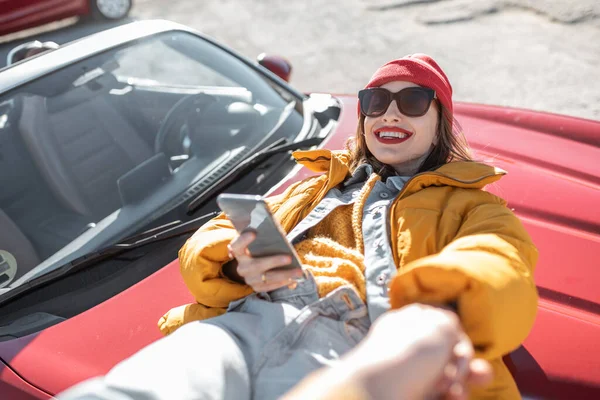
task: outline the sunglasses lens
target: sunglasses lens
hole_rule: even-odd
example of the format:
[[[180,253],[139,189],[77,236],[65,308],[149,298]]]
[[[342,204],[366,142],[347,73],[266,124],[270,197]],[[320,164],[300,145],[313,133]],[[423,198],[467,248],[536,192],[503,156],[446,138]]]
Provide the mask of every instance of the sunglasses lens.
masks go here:
[[[431,100],[427,92],[419,88],[408,88],[401,91],[399,103],[399,109],[404,115],[411,116],[422,116],[428,111]]]
[[[384,92],[380,90],[365,90],[364,94],[361,99],[361,110],[364,115],[371,117],[380,115],[386,112],[389,105],[389,96]]]
[[[361,91],[359,95],[361,111],[365,116],[372,117],[377,117],[384,114],[387,110],[392,100],[392,98],[396,100],[399,109],[401,113],[407,116],[416,117],[424,115],[428,110],[432,100],[431,91],[418,87],[406,88],[395,94],[391,93],[385,89],[380,88],[366,89]]]

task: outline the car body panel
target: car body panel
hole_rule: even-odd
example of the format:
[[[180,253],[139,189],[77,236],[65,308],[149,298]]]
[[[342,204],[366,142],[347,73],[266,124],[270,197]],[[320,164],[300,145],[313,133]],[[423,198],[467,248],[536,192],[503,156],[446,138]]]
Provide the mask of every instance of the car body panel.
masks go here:
[[[599,171],[589,164],[592,159],[600,159],[600,148],[593,144],[595,132],[600,132],[600,123],[572,118],[487,106],[457,103],[456,114],[479,157],[494,158],[494,164],[507,170],[510,174],[488,189],[502,196],[522,219],[540,251],[540,260],[535,274],[541,296],[539,311],[533,330],[521,349],[512,354],[507,360],[523,391],[536,397],[560,394],[564,397],[578,389],[582,393],[600,395],[600,372],[597,368],[600,350],[596,344],[600,333],[599,293],[596,289],[600,274],[591,260],[600,250],[599,226],[600,216],[593,204],[600,204],[600,193],[597,189]],[[193,301],[180,276],[176,260],[151,276],[92,309],[34,335],[0,343],[0,358],[9,363],[18,374],[48,393],[56,393],[84,379],[107,372],[113,365],[160,337],[156,324],[161,315],[172,307]],[[342,148],[348,136],[354,133],[356,121],[356,98],[340,97],[343,107],[337,132],[323,145],[328,148]],[[553,119],[556,124],[550,128],[572,133],[574,139],[583,136],[585,140],[569,140],[566,135],[558,135],[541,125],[507,123],[506,119],[518,117],[531,121]],[[313,174],[303,168],[273,193],[279,193],[291,183]],[[61,370],[60,374],[47,374],[58,365]],[[587,129],[590,135],[581,134]],[[579,156],[567,157],[565,153]]]
[[[2,399],[19,400],[47,399],[51,396],[47,393],[42,391],[24,380],[19,376],[8,366],[4,362],[0,361],[0,394]]]
[[[540,251],[539,267],[536,273],[536,282],[541,288],[596,304],[600,304],[600,292],[590,283],[599,281],[600,275],[593,261],[599,248],[600,237],[600,174],[598,163],[600,156],[600,123],[581,119],[516,110],[471,105],[466,108],[457,107],[457,112],[466,114],[459,119],[466,128],[470,144],[484,160],[490,159],[493,164],[508,171],[508,175],[497,185],[491,185],[488,190],[504,198],[524,222]],[[487,113],[472,112],[478,107]],[[497,115],[493,117],[494,109]]]
[[[178,261],[174,261],[149,277],[103,303],[61,323],[48,328],[41,332],[7,342],[0,343],[0,357],[29,382],[33,382],[44,391],[55,394],[84,379],[105,373],[119,361],[130,356],[142,347],[161,337],[157,324],[158,320],[170,307],[189,303],[193,301],[180,276]],[[58,365],[62,366],[60,374],[48,374]],[[123,312],[123,310],[135,310],[135,312]]]
[[[80,16],[89,14],[90,10],[89,0],[0,0],[0,35],[3,35],[34,27],[54,21],[75,16]]]

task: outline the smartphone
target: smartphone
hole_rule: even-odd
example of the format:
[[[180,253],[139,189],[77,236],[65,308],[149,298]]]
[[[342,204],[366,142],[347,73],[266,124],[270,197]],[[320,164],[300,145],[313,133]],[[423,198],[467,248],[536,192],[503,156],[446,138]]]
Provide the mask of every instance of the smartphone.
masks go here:
[[[292,245],[288,240],[282,227],[276,220],[270,211],[266,203],[261,196],[253,195],[232,194],[222,193],[217,198],[217,204],[230,220],[236,229],[240,234],[248,231],[253,231],[256,235],[255,240],[249,244],[248,249],[250,253],[253,257],[260,257],[278,255],[287,255],[291,256],[292,262],[288,265],[272,269],[274,270],[302,268],[298,255]]]

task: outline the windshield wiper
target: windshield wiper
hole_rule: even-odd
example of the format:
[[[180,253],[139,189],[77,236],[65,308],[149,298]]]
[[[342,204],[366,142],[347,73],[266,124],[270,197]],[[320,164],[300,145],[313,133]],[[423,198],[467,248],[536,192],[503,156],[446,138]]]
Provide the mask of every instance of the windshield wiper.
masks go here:
[[[51,271],[30,280],[12,289],[0,296],[0,306],[8,301],[65,276],[94,265],[102,261],[110,259],[150,244],[170,239],[194,232],[208,219],[220,213],[216,211],[193,219],[184,223],[175,221],[124,239],[120,242],[102,249],[83,255]],[[202,194],[192,201],[188,207],[188,215],[191,215],[225,187],[244,174],[249,172],[255,167],[273,155],[302,148],[315,146],[322,142],[323,138],[316,137],[286,144],[286,139],[279,139],[243,161],[208,188]]]
[[[184,223],[177,222],[173,222],[126,239],[122,242],[107,247],[99,250],[88,253],[73,260],[49,272],[32,279],[14,288],[0,296],[0,306],[4,303],[24,293],[63,277],[67,275],[86,268],[105,260],[110,259],[128,252],[156,242],[163,241],[195,232],[206,220],[220,214],[216,211],[201,216]],[[132,238],[136,240],[131,242]]]
[[[317,137],[307,139],[286,144],[286,139],[282,138],[274,142],[253,155],[247,158],[205,190],[188,205],[187,215],[191,215],[209,201],[227,186],[244,175],[250,172],[255,167],[273,155],[302,148],[311,147],[320,144],[325,138]]]

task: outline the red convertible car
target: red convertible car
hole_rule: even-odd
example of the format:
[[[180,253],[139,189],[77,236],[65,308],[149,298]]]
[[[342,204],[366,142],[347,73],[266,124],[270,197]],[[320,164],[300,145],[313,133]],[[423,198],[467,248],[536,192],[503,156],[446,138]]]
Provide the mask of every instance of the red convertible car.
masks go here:
[[[299,93],[278,76],[289,74],[289,66],[277,58],[262,57],[260,65],[186,27],[166,21],[144,21],[124,25],[69,44],[0,70],[0,343],[0,399],[46,399],[80,381],[108,371],[112,366],[160,337],[156,320],[172,307],[193,301],[180,276],[176,252],[185,240],[216,211],[215,197],[219,192],[273,194],[311,173],[292,162],[289,150],[315,147],[342,148],[347,137],[355,132],[357,96]],[[505,358],[525,398],[600,399],[600,272],[597,259],[600,249],[600,122],[518,109],[462,103],[456,103],[455,112],[477,157],[509,171],[508,177],[488,189],[504,197],[523,221],[539,249],[540,257],[535,278],[541,297],[536,323],[525,344]]]
[[[132,6],[133,0],[0,0],[0,36],[25,29],[31,28],[62,19],[77,16],[91,16],[96,19],[107,20],[116,20],[121,19],[127,16]]]

